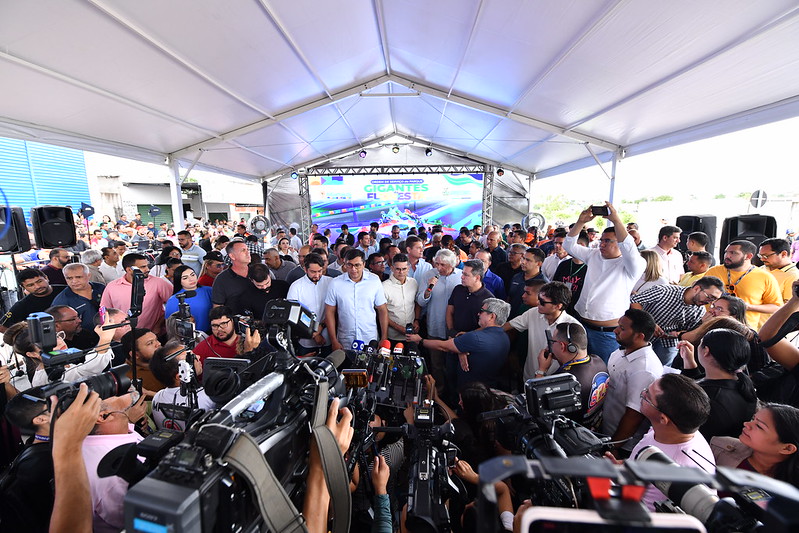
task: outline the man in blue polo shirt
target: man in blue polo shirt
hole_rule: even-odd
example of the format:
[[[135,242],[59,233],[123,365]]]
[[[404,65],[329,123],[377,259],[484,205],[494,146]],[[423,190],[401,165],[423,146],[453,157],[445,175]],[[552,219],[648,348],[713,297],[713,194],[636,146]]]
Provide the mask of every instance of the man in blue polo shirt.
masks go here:
[[[90,272],[86,265],[79,263],[72,263],[64,266],[63,271],[67,286],[53,301],[53,306],[70,306],[80,315],[82,328],[87,331],[93,331],[95,326],[94,318],[98,311],[105,286],[99,283],[89,281]]]

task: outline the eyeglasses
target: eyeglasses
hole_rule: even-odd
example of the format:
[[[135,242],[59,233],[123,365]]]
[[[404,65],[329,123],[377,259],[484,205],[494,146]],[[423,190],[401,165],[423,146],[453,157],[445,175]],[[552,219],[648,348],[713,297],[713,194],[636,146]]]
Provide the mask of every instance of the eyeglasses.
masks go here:
[[[549,305],[554,304],[554,301],[550,301],[543,299],[539,296],[538,301],[539,301],[539,305]]]
[[[709,309],[716,311],[727,312],[727,309],[722,306],[716,305],[710,305]]]
[[[648,404],[659,412],[663,413],[663,411],[650,400],[648,396],[649,396],[648,389],[643,389],[640,395],[640,399]]]
[[[481,308],[478,312],[478,315],[482,313],[489,314],[494,314],[491,311],[484,309]]]
[[[717,301],[719,298],[710,294],[704,289],[700,289],[700,293],[702,293],[705,297],[707,301],[707,303],[711,303]]]
[[[230,324],[231,324],[232,320],[228,319],[228,320],[215,324],[211,323],[211,329],[218,329],[226,327]]]
[[[348,268],[362,268],[364,267],[364,263],[360,262],[357,263],[347,262],[346,261],[345,266]]]
[[[768,259],[770,257],[778,254],[775,252],[773,252],[769,254],[758,254],[758,257],[762,260]]]

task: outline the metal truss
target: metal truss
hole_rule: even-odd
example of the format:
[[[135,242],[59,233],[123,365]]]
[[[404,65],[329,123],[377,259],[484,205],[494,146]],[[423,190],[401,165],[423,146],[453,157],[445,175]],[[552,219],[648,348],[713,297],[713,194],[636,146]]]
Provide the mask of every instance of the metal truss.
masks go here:
[[[404,166],[386,166],[364,167],[360,166],[352,167],[315,167],[307,169],[308,175],[319,176],[344,175],[390,175],[413,174],[451,174],[482,173],[485,171],[485,167],[481,165],[406,165]]]
[[[493,225],[494,184],[494,168],[492,167],[485,171],[484,175],[483,192],[483,211],[482,224],[484,227],[490,224]]]
[[[301,214],[300,218],[301,222],[301,226],[300,231],[303,242],[307,242],[309,237],[311,214],[311,209],[309,187],[308,175],[304,173],[300,173],[298,179],[298,186],[299,190]]]

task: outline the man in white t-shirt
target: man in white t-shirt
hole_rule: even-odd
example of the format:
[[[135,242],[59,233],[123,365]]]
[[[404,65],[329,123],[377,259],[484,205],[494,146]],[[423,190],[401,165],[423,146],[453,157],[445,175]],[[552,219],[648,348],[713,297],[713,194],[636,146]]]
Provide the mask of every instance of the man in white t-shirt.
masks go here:
[[[660,228],[658,238],[658,244],[650,249],[654,251],[660,256],[665,277],[673,284],[678,283],[684,271],[684,260],[682,254],[677,248],[680,241],[681,230],[679,227],[666,225]]]
[[[648,446],[655,446],[678,465],[701,469],[711,474],[715,473],[715,462],[710,446],[698,429],[707,419],[710,413],[710,401],[704,390],[693,380],[681,374],[669,373],[656,380],[640,393],[641,403],[641,410],[652,426],[649,431],[634,448],[631,457],[635,460],[639,452]],[[650,511],[654,511],[654,502],[668,499],[662,492],[650,484],[645,493],[642,501]]]

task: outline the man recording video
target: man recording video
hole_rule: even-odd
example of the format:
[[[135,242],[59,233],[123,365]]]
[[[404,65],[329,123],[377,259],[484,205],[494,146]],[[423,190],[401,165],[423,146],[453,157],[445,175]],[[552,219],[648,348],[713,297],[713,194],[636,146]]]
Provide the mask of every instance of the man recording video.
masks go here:
[[[175,429],[185,431],[187,417],[185,411],[174,407],[189,408],[189,391],[182,390],[179,372],[180,362],[187,359],[187,348],[176,339],[156,350],[149,364],[152,374],[166,387],[156,393],[152,402],[152,416],[157,428]],[[213,409],[215,405],[201,388],[197,393],[197,403],[196,408],[207,410]],[[194,362],[194,371],[196,377],[202,374],[202,367],[198,357]]]

